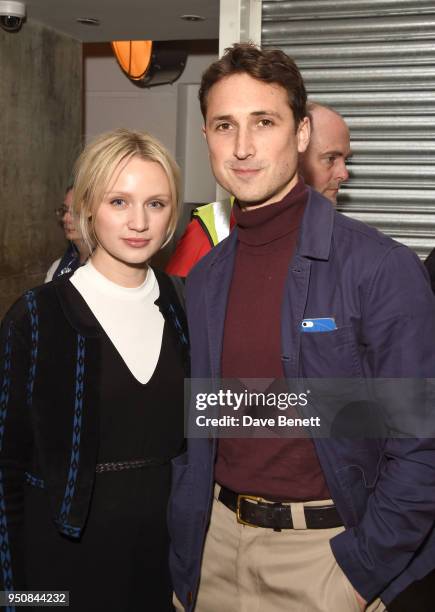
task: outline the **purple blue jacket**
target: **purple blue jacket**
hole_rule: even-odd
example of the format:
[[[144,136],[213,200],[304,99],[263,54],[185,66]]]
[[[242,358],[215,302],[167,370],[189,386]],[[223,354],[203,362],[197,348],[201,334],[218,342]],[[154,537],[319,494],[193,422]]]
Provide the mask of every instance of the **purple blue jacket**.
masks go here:
[[[282,307],[281,332],[283,373],[286,378],[341,378],[356,377],[379,378],[435,378],[435,302],[424,267],[413,252],[374,229],[338,213],[325,198],[310,189],[296,253],[289,265]],[[345,531],[331,540],[331,547],[338,563],[358,592],[369,601],[378,596],[388,603],[409,584],[435,568],[435,439],[349,439],[315,438],[314,443],[330,492],[346,527]],[[187,611],[193,609],[199,578],[201,558],[211,510],[216,439],[189,439],[187,452],[173,461],[173,489],[168,510],[172,546],[170,560],[175,592]],[[219,379],[226,308],[237,244],[236,230],[198,263],[187,279],[187,305],[191,344],[192,378]],[[300,333],[302,319],[334,317],[338,328],[327,333]]]

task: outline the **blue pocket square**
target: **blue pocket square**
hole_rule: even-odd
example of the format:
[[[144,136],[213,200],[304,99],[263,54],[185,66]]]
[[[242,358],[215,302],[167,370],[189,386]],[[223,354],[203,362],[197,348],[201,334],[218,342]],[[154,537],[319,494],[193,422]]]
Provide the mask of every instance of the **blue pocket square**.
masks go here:
[[[326,318],[309,318],[302,321],[300,330],[305,333],[309,333],[328,332],[336,330],[337,328],[334,317],[328,317]]]

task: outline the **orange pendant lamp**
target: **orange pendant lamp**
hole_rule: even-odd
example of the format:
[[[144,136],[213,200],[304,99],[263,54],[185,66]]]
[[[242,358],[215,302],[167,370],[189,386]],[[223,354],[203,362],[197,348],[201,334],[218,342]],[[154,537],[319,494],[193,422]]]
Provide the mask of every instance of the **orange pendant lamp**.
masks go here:
[[[143,41],[115,41],[111,42],[112,49],[121,68],[126,75],[133,81],[143,81],[150,67],[152,59],[153,42],[148,39]]]
[[[171,83],[178,79],[185,67],[187,58],[187,50],[172,41],[157,42],[148,40],[142,41],[113,41],[111,45],[119,65],[126,76],[136,85],[140,87],[149,87]]]

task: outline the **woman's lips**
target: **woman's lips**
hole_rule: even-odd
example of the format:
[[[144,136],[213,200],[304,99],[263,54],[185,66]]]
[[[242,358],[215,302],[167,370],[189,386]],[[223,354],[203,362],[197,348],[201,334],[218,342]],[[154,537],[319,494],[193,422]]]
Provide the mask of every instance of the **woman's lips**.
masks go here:
[[[124,242],[130,246],[134,248],[142,248],[148,245],[150,241],[145,239],[125,238],[127,239],[123,239]]]

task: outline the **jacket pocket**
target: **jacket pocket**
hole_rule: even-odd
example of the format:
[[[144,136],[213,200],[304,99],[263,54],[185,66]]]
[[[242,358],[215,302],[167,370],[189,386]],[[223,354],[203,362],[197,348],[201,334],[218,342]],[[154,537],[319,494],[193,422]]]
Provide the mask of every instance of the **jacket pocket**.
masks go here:
[[[367,506],[368,499],[373,492],[379,476],[379,461],[378,464],[371,469],[363,469],[359,464],[349,465],[338,470],[336,474],[343,495],[347,505],[351,511],[354,518],[354,525],[359,524],[363,517]]]
[[[301,342],[300,346],[302,375],[307,378],[318,378],[357,377],[362,376],[362,370],[360,356],[356,340],[352,326],[345,326],[332,331],[313,333],[301,333]]]

